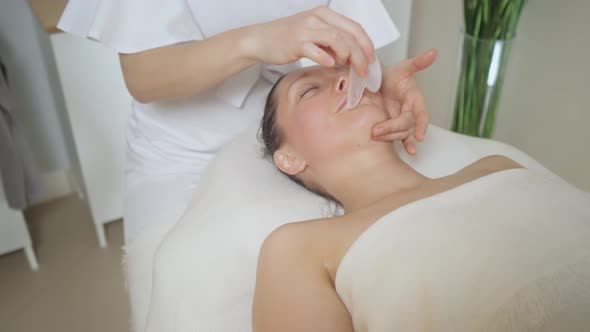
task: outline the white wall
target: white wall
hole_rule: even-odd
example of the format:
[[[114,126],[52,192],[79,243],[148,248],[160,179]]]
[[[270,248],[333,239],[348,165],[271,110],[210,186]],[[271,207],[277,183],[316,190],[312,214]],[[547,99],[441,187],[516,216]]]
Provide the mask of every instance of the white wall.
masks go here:
[[[496,125],[495,139],[506,142],[523,150],[568,181],[585,190],[590,190],[590,23],[587,16],[590,11],[590,1],[582,0],[555,1],[551,0],[533,0],[526,3],[517,31],[517,37],[510,56],[504,88]],[[439,58],[436,64],[426,72],[419,75],[418,80],[426,96],[434,124],[448,128],[453,103],[452,94],[456,69],[459,30],[463,23],[461,0],[444,1],[436,0],[414,0],[410,38],[409,55],[415,55],[431,47],[438,48]]]
[[[392,18],[400,34],[399,38],[396,42],[392,43],[381,49],[377,53],[381,62],[386,65],[390,65],[407,57],[408,51],[410,23],[411,17],[412,4],[413,0],[381,0],[389,14]]]

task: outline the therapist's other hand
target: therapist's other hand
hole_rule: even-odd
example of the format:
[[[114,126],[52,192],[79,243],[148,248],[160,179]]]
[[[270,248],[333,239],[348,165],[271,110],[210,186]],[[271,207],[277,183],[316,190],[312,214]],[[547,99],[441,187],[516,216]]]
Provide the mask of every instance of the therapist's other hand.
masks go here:
[[[437,50],[431,49],[426,52],[418,56],[403,61],[394,66],[384,68],[383,73],[383,79],[381,89],[387,110],[389,111],[391,118],[375,125],[372,132],[373,140],[386,141],[391,141],[402,140],[406,151],[411,155],[415,155],[416,148],[412,140],[423,141],[429,122],[429,114],[426,107],[425,99],[413,76],[416,73],[429,67],[435,60],[437,56]]]
[[[375,50],[371,40],[360,24],[324,6],[321,6],[295,15],[256,25],[252,37],[252,51],[258,61],[273,64],[286,64],[298,60],[304,56],[324,66],[345,65],[350,64],[358,74],[364,77],[368,74],[368,64],[375,62]]]

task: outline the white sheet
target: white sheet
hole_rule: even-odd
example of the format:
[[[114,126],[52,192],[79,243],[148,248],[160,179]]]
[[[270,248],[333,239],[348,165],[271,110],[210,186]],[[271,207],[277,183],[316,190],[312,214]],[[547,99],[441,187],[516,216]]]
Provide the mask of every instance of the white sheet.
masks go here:
[[[203,177],[199,192],[193,198],[181,221],[166,235],[169,226],[153,227],[126,248],[129,285],[134,294],[140,294],[132,304],[136,317],[148,317],[147,321],[135,321],[135,330],[166,331],[250,331],[250,307],[255,277],[255,269],[258,251],[263,240],[273,229],[285,223],[324,216],[330,211],[325,201],[301,188],[277,172],[272,164],[261,158],[260,146],[256,139],[257,128],[253,127],[238,137],[220,152]],[[496,142],[461,136],[431,125],[425,143],[419,145],[417,157],[409,157],[402,152],[403,158],[417,170],[431,177],[439,177],[455,172],[469,163],[489,154],[504,154],[549,177],[562,181],[525,154],[512,147]],[[396,145],[398,151],[402,151],[401,145]]]
[[[492,174],[446,192],[404,206],[380,219],[360,236],[342,260],[336,279],[337,291],[351,314],[356,332],[423,331],[586,331],[590,325],[590,200],[585,193],[561,182],[545,179],[528,170],[516,169]]]

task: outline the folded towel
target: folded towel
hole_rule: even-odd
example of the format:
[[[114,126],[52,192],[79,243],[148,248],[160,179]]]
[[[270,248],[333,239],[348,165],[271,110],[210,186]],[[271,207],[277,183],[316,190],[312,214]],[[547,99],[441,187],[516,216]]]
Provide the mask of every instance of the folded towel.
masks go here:
[[[377,221],[359,237],[342,260],[336,279],[336,288],[352,317],[356,331],[586,331],[590,323],[590,200],[588,195],[560,181],[541,177],[526,169],[513,169],[492,174],[453,189],[399,208]]]

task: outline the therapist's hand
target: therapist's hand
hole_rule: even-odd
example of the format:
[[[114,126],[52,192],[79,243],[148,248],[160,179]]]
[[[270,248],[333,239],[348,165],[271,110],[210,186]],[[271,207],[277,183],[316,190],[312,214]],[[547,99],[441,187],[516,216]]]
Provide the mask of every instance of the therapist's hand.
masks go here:
[[[413,76],[417,72],[426,69],[434,62],[437,56],[436,50],[432,49],[422,54],[403,61],[394,66],[388,67],[383,69],[383,79],[381,89],[387,110],[390,114],[391,118],[375,125],[372,132],[374,140],[385,141],[391,141],[402,140],[406,151],[411,155],[416,154],[416,148],[412,140],[414,138],[418,141],[422,141],[425,136],[429,121],[429,116],[424,97]]]
[[[252,53],[258,61],[273,64],[286,64],[306,57],[324,66],[345,65],[350,64],[358,74],[364,77],[368,72],[368,64],[375,62],[375,50],[371,40],[360,24],[326,7],[322,6],[290,16],[253,26],[251,37],[247,41],[250,45]]]

